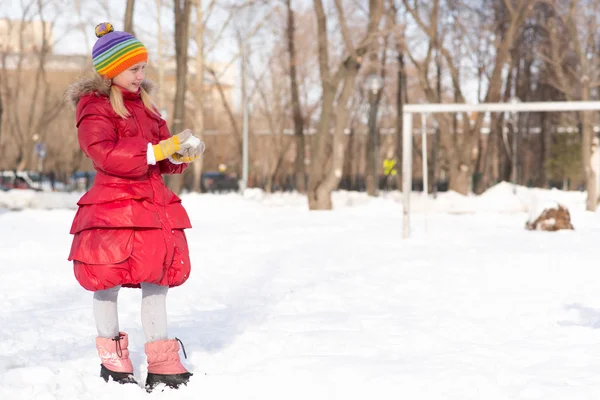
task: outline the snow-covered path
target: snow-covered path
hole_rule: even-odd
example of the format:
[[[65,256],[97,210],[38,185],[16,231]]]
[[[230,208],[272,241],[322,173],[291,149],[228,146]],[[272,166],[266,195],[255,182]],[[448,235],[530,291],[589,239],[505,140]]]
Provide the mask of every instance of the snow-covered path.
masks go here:
[[[148,395],[140,387],[106,384],[98,377],[99,365],[94,346],[95,329],[91,309],[91,294],[77,285],[67,258],[71,238],[68,233],[74,210],[28,210],[0,214],[0,373],[0,399],[140,399],[144,398],[211,399],[400,399],[596,399],[600,388],[600,270],[596,261],[600,239],[600,218],[597,214],[573,212],[574,232],[544,233],[523,230],[527,214],[482,213],[467,215],[430,214],[425,233],[422,215],[415,215],[413,238],[401,241],[401,209],[393,201],[379,200],[330,212],[309,212],[297,204],[276,207],[234,196],[188,196],[183,199],[195,227],[188,232],[193,268],[191,278],[184,286],[171,290],[168,301],[170,335],[179,337],[185,344],[189,359],[185,363],[195,375],[187,388]],[[146,378],[139,291],[125,288],[119,298],[121,329],[129,332],[131,355],[138,379]]]

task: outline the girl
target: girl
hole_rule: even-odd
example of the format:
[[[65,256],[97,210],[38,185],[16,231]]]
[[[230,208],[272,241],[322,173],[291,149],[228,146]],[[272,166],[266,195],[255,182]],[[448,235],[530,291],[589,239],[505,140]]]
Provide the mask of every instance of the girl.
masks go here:
[[[123,383],[135,382],[128,350],[128,335],[119,329],[117,310],[117,297],[121,287],[142,287],[141,319],[146,341],[145,348],[148,364],[146,387],[150,390],[160,382],[174,388],[187,383],[192,374],[180,363],[178,339],[169,339],[167,335],[166,298],[168,288],[183,284],[190,275],[190,262],[184,229],[192,227],[179,198],[164,185],[161,174],[179,174],[204,151],[204,144],[187,130],[172,136],[149,96],[153,85],[144,79],[148,53],[143,44],[130,34],[113,30],[111,23],[101,23],[95,29],[98,39],[93,48],[94,77],[78,81],[69,87],[67,95],[76,111],[79,144],[86,156],[92,160],[97,173],[92,187],[79,201],[71,232],[74,236],[69,259],[73,261],[75,277],[84,288],[94,292],[93,308],[98,334],[96,344],[101,363],[101,377]]]

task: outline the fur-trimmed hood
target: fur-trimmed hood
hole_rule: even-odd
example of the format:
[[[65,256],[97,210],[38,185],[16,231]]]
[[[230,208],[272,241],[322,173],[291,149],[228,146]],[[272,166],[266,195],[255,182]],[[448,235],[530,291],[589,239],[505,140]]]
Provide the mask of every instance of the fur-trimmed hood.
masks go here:
[[[65,93],[65,102],[73,109],[75,109],[80,99],[85,95],[96,92],[100,94],[108,97],[110,92],[111,82],[110,80],[106,79],[95,73],[93,75],[84,77],[74,83],[69,85]],[[155,84],[151,81],[146,79],[141,83],[141,87],[150,94],[155,90]]]

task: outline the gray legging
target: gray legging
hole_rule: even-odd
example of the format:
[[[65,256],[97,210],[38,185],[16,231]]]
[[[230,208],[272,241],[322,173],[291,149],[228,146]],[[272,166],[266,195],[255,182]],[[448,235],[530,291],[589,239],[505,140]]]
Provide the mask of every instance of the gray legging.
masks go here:
[[[142,294],[141,311],[141,319],[146,341],[149,342],[158,340],[167,339],[167,329],[166,298],[168,290],[168,286],[162,286],[149,283],[141,283]],[[115,287],[94,292],[93,310],[99,337],[110,338],[117,336],[119,332],[119,327],[117,305],[118,294],[121,286],[115,286]]]

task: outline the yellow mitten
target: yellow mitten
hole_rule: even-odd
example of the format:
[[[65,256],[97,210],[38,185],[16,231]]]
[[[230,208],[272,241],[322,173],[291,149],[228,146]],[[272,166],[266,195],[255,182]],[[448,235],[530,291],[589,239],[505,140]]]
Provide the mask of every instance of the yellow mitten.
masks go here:
[[[175,161],[181,163],[189,163],[194,161],[198,158],[196,155],[188,156],[183,155],[176,153],[171,156],[171,158]]]
[[[157,145],[153,145],[153,150],[156,161],[160,161],[165,159],[175,154],[180,148],[180,144],[182,143],[192,135],[191,130],[187,129],[182,132],[167,139],[160,141]]]

